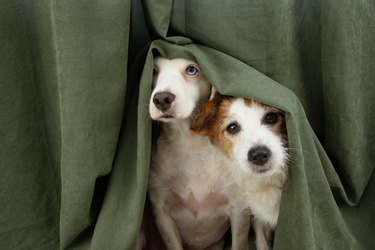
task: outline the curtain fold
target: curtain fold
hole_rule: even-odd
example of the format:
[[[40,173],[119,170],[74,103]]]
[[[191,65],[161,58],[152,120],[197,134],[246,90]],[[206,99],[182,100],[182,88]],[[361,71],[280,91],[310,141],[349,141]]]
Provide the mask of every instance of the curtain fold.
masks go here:
[[[0,249],[134,249],[142,215],[146,192],[151,142],[151,122],[148,111],[154,52],[169,57],[185,57],[197,60],[205,75],[221,93],[252,98],[285,110],[288,130],[291,159],[291,168],[283,193],[280,215],[275,237],[274,249],[374,249],[373,234],[375,230],[375,178],[373,173],[375,162],[375,118],[373,99],[375,92],[375,2],[370,0],[354,1],[270,1],[180,0],[151,0],[67,1],[52,0],[32,1],[0,1],[0,194]]]
[[[0,245],[6,249],[61,249],[89,247],[94,226],[98,216],[106,185],[105,176],[111,172],[113,160],[116,150],[123,113],[126,85],[127,59],[130,13],[130,1],[2,1],[0,10],[1,70],[0,82],[1,116],[1,166]]]

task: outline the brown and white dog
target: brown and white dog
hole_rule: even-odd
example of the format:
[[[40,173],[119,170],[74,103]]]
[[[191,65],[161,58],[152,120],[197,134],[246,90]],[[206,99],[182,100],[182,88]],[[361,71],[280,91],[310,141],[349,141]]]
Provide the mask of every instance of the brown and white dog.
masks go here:
[[[283,112],[275,108],[260,103],[253,100],[220,95],[216,93],[213,99],[206,104],[203,110],[196,118],[190,128],[201,135],[209,137],[221,150],[238,170],[237,175],[243,194],[242,202],[244,207],[249,207],[253,218],[252,222],[256,236],[256,246],[258,250],[272,249],[272,233],[276,226],[278,218],[282,188],[287,175],[288,163],[287,140],[286,126]]]
[[[232,231],[232,249],[247,249],[247,236],[249,228],[248,213],[237,210],[239,199],[237,183],[233,178],[233,168],[217,147],[213,146],[207,137],[203,137],[190,130],[192,120],[210,96],[211,86],[195,62],[183,59],[174,59],[156,58],[155,62],[153,82],[153,89],[150,101],[149,113],[152,119],[160,122],[161,133],[153,148],[148,190],[158,229],[167,248],[171,250],[192,249],[223,249],[223,236],[230,226]]]

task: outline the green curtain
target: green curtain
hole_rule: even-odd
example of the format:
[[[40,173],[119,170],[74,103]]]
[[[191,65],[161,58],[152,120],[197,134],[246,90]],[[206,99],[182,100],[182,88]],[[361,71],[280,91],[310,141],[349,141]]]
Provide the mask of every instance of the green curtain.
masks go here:
[[[375,106],[372,99],[375,93],[375,2],[370,0],[352,1],[304,1],[300,0],[280,1],[171,0],[41,1],[0,1],[0,243],[0,249],[134,249],[145,197],[150,156],[151,126],[148,110],[154,51],[168,57],[186,57],[196,59],[206,76],[221,93],[252,98],[285,110],[292,158],[290,172],[283,193],[280,215],[275,237],[274,249],[375,249],[375,177],[373,173],[375,162]]]

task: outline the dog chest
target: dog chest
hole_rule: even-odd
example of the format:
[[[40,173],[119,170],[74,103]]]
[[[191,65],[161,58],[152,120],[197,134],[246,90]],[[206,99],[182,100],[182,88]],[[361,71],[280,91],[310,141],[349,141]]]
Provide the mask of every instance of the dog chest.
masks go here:
[[[206,185],[202,185],[203,181],[199,178],[194,181],[191,181],[186,187],[181,186],[177,187],[173,190],[171,190],[165,202],[164,210],[169,214],[170,214],[179,229],[182,237],[186,243],[194,245],[201,245],[205,242],[211,242],[220,239],[229,226],[229,222],[228,217],[230,204],[228,195],[222,190],[217,187]],[[199,186],[196,185],[195,181],[201,182]]]
[[[280,201],[281,197],[281,189],[277,187],[273,186],[269,186],[254,192],[246,192],[246,200],[253,214],[260,220],[269,224],[272,228],[276,226],[279,212]]]

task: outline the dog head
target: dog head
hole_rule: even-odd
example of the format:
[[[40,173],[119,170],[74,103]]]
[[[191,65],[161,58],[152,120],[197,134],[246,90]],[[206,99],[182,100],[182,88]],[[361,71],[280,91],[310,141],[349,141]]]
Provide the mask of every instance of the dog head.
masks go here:
[[[285,172],[288,157],[287,148],[287,138],[285,121],[283,112],[275,108],[260,103],[253,100],[220,95],[217,92],[212,99],[204,106],[203,110],[195,119],[191,125],[191,129],[199,134],[210,137],[213,143],[217,144],[222,151],[228,158],[237,163],[241,169],[249,173],[261,176],[269,176],[279,172]]]
[[[149,109],[150,115],[153,120],[157,120],[165,122],[169,122],[178,119],[183,119],[190,118],[198,107],[209,99],[211,85],[201,71],[199,67],[195,62],[188,60],[179,58],[175,59],[168,59],[159,57],[155,59],[153,77],[153,89],[150,101]]]

